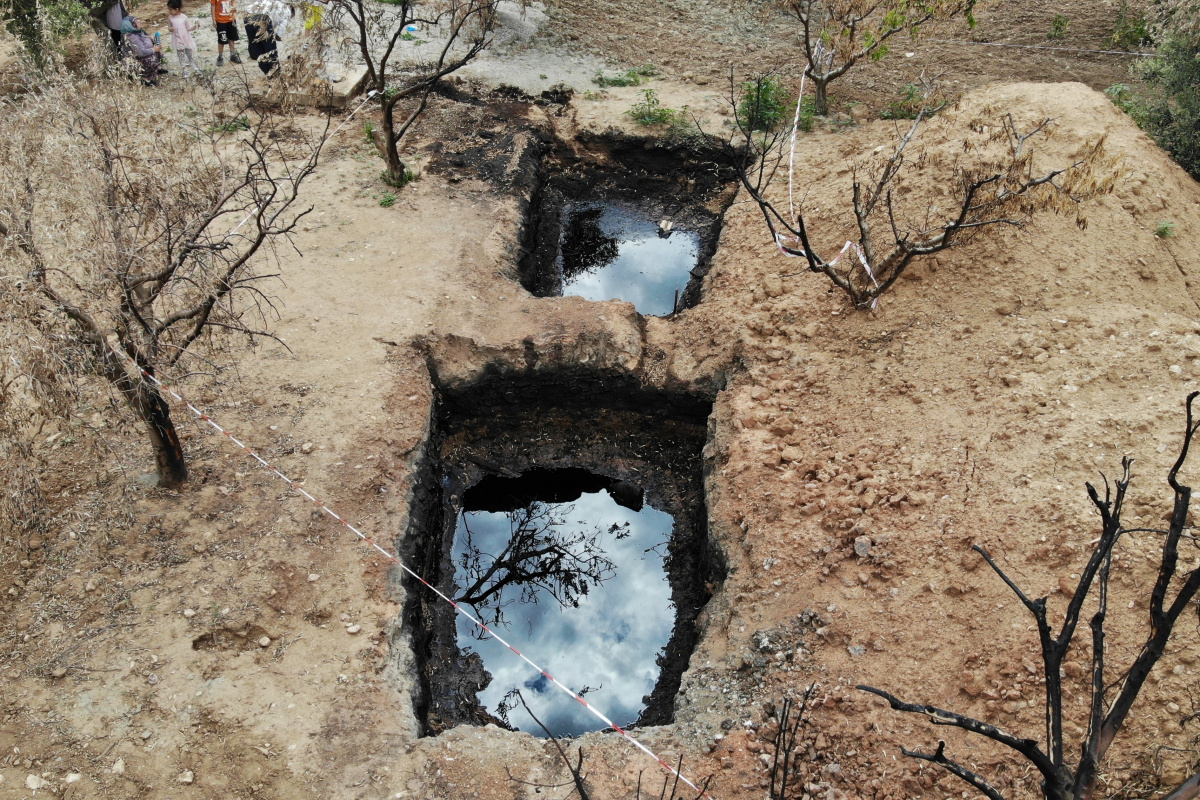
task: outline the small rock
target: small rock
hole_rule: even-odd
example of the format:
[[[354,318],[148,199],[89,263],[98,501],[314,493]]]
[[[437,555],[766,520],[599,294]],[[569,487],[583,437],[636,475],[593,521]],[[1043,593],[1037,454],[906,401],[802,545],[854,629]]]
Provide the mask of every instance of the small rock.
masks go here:
[[[121,775],[125,774],[126,766],[123,758],[119,758],[111,767],[111,774]]]
[[[33,774],[27,776],[25,783],[26,788],[33,791],[40,789],[47,785],[47,782],[38,776]]]
[[[159,683],[159,679],[157,675],[152,673],[148,676],[147,680],[148,684],[152,685],[156,685]]]
[[[183,784],[192,784],[194,781],[194,773],[190,770],[185,770],[177,776],[177,782]]]
[[[854,549],[857,556],[861,558],[865,558],[869,556],[872,543],[870,537],[863,535],[855,538],[854,543]]]
[[[847,648],[849,654],[853,657],[857,657],[863,655],[867,652],[866,647],[859,645],[852,645]]]
[[[1180,365],[1173,364],[1169,366],[1169,372],[1177,376],[1182,373],[1182,369]]]
[[[149,739],[152,735],[151,731],[147,730],[143,730],[140,735],[141,739],[144,741]]]
[[[357,624],[353,624],[346,628],[346,632],[351,635],[356,634],[361,631],[361,626]]]
[[[314,582],[318,580],[320,576],[316,573],[309,573],[307,577],[308,582]]]
[[[77,782],[81,780],[83,776],[79,773],[70,773],[65,776],[64,781],[65,784],[71,784]]]
[[[779,417],[772,421],[770,425],[769,430],[774,434],[781,437],[786,436],[795,430],[795,426],[793,422],[786,417]]]
[[[195,610],[188,608],[182,612],[184,617],[189,619],[194,617],[196,613]]]
[[[791,462],[797,462],[804,459],[805,453],[803,449],[797,446],[787,446],[782,450],[781,455],[783,460]]]
[[[777,275],[766,275],[763,280],[763,291],[770,297],[780,297],[784,292],[782,278]]]
[[[193,550],[197,553],[203,554],[202,553],[206,552],[206,546],[202,543],[197,543],[193,545]]]
[[[90,578],[86,583],[84,589],[85,592],[92,592],[96,590],[98,584],[95,578]]]
[[[52,671],[51,675],[55,678],[60,678],[66,675],[67,671],[66,667],[58,667]]]
[[[259,646],[264,648],[268,647],[271,643],[271,639],[267,636],[262,636],[258,641]]]
[[[312,442],[306,442],[301,445],[300,449],[301,453],[306,454],[310,454],[314,450],[314,446]]]

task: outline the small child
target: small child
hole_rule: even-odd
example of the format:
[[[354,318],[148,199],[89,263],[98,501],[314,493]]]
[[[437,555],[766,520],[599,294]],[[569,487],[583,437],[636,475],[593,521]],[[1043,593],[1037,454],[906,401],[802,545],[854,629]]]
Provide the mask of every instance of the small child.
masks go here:
[[[236,21],[236,0],[210,0],[214,24],[218,38],[218,53],[217,66],[224,66],[224,49],[227,43],[230,49],[230,62],[236,64],[241,64],[242,60],[236,50],[236,43],[239,37]]]
[[[195,60],[195,53],[196,45],[191,34],[197,27],[197,22],[190,20],[182,10],[182,0],[168,0],[169,22],[171,33],[171,44],[177,55],[183,78],[189,77],[189,68],[197,75],[201,74]]]

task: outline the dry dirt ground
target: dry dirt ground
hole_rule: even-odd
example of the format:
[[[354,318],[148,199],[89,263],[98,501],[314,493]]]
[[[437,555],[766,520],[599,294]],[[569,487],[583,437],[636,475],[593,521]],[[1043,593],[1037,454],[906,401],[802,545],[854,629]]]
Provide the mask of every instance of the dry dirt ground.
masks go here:
[[[756,210],[739,199],[730,207],[700,304],[670,319],[640,319],[626,303],[533,298],[515,281],[522,193],[438,155],[484,141],[475,131],[519,131],[505,146],[517,153],[528,131],[552,131],[564,141],[612,130],[640,136],[623,115],[636,89],[563,105],[439,103],[413,146],[426,173],[382,208],[378,162],[353,125],[335,144],[308,197],[316,209],[281,265],[276,333],[287,343],[231,352],[233,370],[184,382],[191,399],[389,549],[406,533],[413,472],[428,445],[436,391],[469,384],[489,370],[597,369],[652,387],[718,387],[706,455],[709,526],[730,570],[708,605],[672,724],[635,733],[692,777],[712,776],[713,798],[763,798],[768,703],[815,680],[821,685],[802,749],[803,793],[815,798],[972,797],[961,781],[900,756],[899,746],[935,747],[938,736],[1015,798],[1037,794],[1035,776],[1002,750],[897,714],[852,687],[864,682],[981,717],[1034,738],[1041,734],[1036,638],[1030,618],[969,547],[979,542],[1057,615],[1098,527],[1083,487],[1135,455],[1132,521],[1159,522],[1169,505],[1164,476],[1180,442],[1182,397],[1200,380],[1200,188],[1095,90],[1123,77],[1122,62],[1018,50],[996,58],[967,46],[921,46],[861,72],[839,96],[881,108],[918,67],[945,70],[971,92],[928,127],[917,144],[933,153],[957,152],[969,121],[1010,110],[1023,121],[1052,116],[1058,125],[1046,163],[1103,134],[1125,161],[1116,192],[1089,205],[1087,230],[1053,215],[917,265],[873,313],[856,312],[771,246]],[[55,516],[47,531],[7,539],[0,562],[0,798],[520,798],[568,796],[567,773],[545,741],[488,726],[419,739],[410,697],[413,664],[398,613],[406,592],[395,569],[217,436],[176,413],[192,465],[192,482],[180,493],[156,490],[145,474],[152,462],[135,428],[99,401],[44,437]],[[743,45],[739,25],[718,3],[562,3],[530,47],[615,64],[659,63],[667,74],[653,84],[667,103],[702,109],[720,126],[717,82],[731,60],[790,58],[784,44]],[[1137,798],[1179,781],[1196,761],[1197,632],[1190,616],[1144,693],[1104,768],[1104,795]],[[850,238],[849,164],[895,137],[893,123],[869,120],[803,137],[796,168],[826,250]],[[1040,43],[1055,12],[1071,16],[1070,46],[1101,46],[1116,5],[997,3],[982,14],[981,35]],[[1132,536],[1115,562],[1111,663],[1129,659],[1145,613],[1155,539]],[[629,798],[661,783],[654,764],[613,734],[583,737],[592,798]],[[1065,670],[1078,698],[1086,649]],[[82,445],[100,428],[113,449],[99,453]],[[1072,702],[1069,730],[1077,736],[1085,709]],[[1153,235],[1159,220],[1175,223],[1169,239]]]

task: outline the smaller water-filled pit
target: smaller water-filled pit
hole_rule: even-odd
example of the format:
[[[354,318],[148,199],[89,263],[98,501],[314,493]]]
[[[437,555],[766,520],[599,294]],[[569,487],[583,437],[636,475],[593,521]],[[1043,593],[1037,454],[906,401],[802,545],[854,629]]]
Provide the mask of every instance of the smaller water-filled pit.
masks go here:
[[[508,641],[622,726],[670,722],[675,696],[697,638],[695,619],[723,574],[723,558],[707,536],[700,453],[705,440],[707,407],[690,404],[685,414],[608,407],[566,408],[534,403],[529,406],[469,414],[442,413],[436,450],[427,465],[403,551],[426,579],[495,629]],[[516,690],[552,734],[574,736],[604,727],[602,723],[507,649],[419,587],[412,586],[405,614],[420,674],[414,701],[426,734],[436,734],[459,724],[495,724],[544,736],[515,696]]]
[[[627,144],[611,148],[603,167],[578,165],[552,172],[537,195],[527,249],[521,268],[522,284],[535,296],[579,296],[596,301],[616,299],[629,301],[644,315],[667,316],[700,302],[702,280],[719,239],[722,217],[737,190],[722,167],[681,149],[664,151]]]

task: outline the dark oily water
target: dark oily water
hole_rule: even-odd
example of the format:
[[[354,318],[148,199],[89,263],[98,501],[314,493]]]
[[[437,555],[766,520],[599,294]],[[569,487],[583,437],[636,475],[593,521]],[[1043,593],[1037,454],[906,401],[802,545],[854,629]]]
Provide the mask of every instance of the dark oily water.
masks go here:
[[[625,498],[619,506],[609,490],[582,493],[572,502],[557,503],[534,500],[510,511],[464,511],[458,517],[454,551],[456,600],[469,604],[486,623],[497,623],[500,635],[623,727],[636,721],[660,674],[657,658],[671,635],[675,616],[663,561],[674,523],[670,515]],[[513,694],[518,689],[531,710],[555,736],[574,736],[605,727],[598,719],[492,637],[479,638],[479,630],[460,615],[456,636],[460,649],[478,652],[493,681],[477,696],[482,705],[520,730],[545,736]]]
[[[659,226],[660,221],[650,219],[632,205],[615,202],[578,202],[567,211],[560,248],[559,261],[563,279],[563,293],[597,301],[616,299],[630,301],[641,314],[662,316],[673,313],[676,291],[682,294],[698,261],[700,250],[700,237],[692,231],[672,230],[668,235]]]

